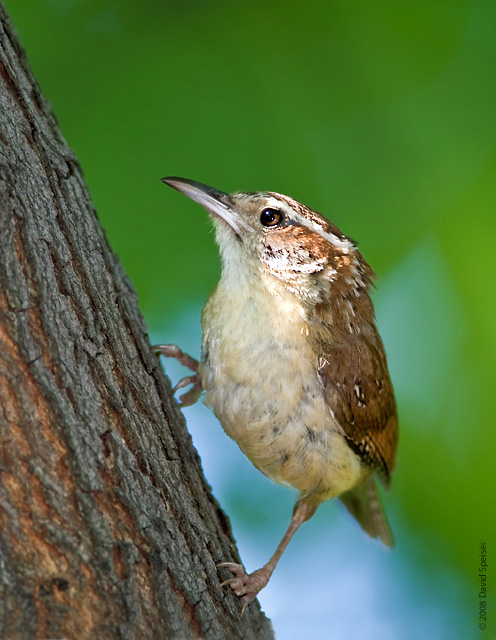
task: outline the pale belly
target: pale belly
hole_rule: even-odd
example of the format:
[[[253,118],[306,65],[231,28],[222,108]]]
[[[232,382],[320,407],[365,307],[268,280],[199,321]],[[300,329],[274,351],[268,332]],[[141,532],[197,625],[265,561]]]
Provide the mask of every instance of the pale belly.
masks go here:
[[[250,336],[250,330],[246,323],[246,308],[236,324],[231,314],[228,322],[222,316],[213,324],[206,308],[204,314],[204,336],[200,369],[206,404],[211,406],[227,434],[236,441],[240,448],[256,467],[275,482],[292,486],[302,494],[314,494],[321,500],[330,499],[356,486],[364,477],[364,470],[358,458],[348,446],[326,402],[317,371],[317,356],[311,353],[307,337],[298,325],[287,327],[282,331],[268,322],[254,340]]]

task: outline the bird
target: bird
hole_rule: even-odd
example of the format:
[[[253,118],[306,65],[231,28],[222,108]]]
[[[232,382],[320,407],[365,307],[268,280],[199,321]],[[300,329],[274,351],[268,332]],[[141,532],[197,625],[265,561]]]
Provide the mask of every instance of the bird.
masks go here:
[[[323,215],[286,195],[269,191],[227,193],[192,180],[168,176],[161,181],[203,206],[213,221],[222,266],[220,280],[202,310],[202,353],[199,361],[184,353],[177,345],[155,345],[155,353],[176,359],[193,372],[179,381],[174,390],[191,386],[180,398],[181,407],[193,404],[203,394],[222,426],[256,468],[273,481],[296,489],[299,493],[289,526],[274,553],[266,564],[250,574],[238,563],[224,561],[217,565],[230,571],[230,577],[218,586],[229,586],[241,600],[241,615],[268,582],[287,545],[301,524],[311,518],[320,504],[338,497],[366,532],[389,547],[395,544],[377,487],[377,477],[389,489],[398,444],[398,422],[396,404],[385,352],[376,324],[370,291],[375,275],[353,241]]]

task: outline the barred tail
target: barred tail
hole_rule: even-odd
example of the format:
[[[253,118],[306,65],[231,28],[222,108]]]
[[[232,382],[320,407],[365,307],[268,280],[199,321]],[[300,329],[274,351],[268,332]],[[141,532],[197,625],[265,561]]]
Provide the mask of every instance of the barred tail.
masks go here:
[[[394,547],[394,539],[378,491],[374,474],[370,474],[367,478],[361,485],[339,496],[339,498],[344,504],[349,512],[359,523],[365,532],[370,536],[374,538],[379,538],[387,547]]]

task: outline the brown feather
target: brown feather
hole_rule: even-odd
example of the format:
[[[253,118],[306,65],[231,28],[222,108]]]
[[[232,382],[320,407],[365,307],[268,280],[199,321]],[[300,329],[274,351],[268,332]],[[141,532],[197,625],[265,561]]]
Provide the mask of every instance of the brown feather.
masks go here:
[[[383,345],[374,324],[361,327],[361,332],[343,333],[337,341],[334,334],[328,343],[321,346],[321,356],[319,360],[319,372],[325,391],[326,399],[349,444],[364,462],[378,471],[387,485],[394,466],[397,441],[397,425],[396,406]]]
[[[398,426],[394,393],[388,370],[385,350],[375,324],[373,305],[368,290],[375,275],[357,249],[351,261],[337,250],[328,262],[339,271],[340,276],[332,282],[328,297],[315,308],[314,343],[319,356],[318,369],[325,392],[326,400],[350,446],[365,464],[378,471],[385,484],[389,485],[390,475],[394,467],[398,436]]]
[[[394,538],[385,513],[378,491],[375,479],[373,475],[369,475],[363,483],[354,489],[343,494],[339,497],[349,512],[360,524],[365,532],[373,538],[379,538],[386,546],[390,547],[394,546]]]

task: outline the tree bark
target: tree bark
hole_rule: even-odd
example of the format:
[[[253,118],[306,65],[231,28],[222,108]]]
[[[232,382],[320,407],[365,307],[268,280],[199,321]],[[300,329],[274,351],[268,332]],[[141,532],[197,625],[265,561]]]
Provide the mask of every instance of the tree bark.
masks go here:
[[[77,161],[58,130],[57,124],[31,73],[5,11],[0,4],[0,638],[82,638],[273,639],[270,623],[254,604],[241,619],[239,603],[229,590],[218,589],[217,561],[239,560],[228,521],[210,492],[182,416],[171,396],[170,386],[149,346],[146,325],[139,311],[136,296],[98,222]]]

